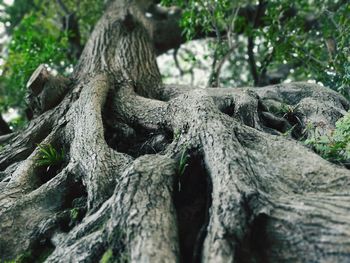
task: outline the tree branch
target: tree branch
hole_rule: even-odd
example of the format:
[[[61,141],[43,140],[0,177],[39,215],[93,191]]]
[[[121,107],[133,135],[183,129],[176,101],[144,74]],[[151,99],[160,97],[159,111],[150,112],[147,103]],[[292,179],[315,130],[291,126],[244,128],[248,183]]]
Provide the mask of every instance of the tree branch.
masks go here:
[[[248,60],[251,72],[254,82],[254,86],[258,86],[259,82],[259,76],[257,67],[256,63],[253,48],[254,50],[254,39],[251,35],[249,38],[248,36],[248,45],[247,50],[248,56]]]
[[[74,12],[70,12],[70,11],[67,7],[62,0],[56,0],[56,2],[61,9],[63,11],[64,15],[62,18],[62,22],[63,28],[67,33],[68,31],[68,40],[70,48],[69,49],[69,55],[70,57],[78,60],[82,51],[83,47],[81,44],[81,38],[78,20]]]
[[[251,73],[253,77],[254,81],[254,86],[259,86],[260,78],[259,74],[259,70],[258,70],[254,54],[254,45],[255,47],[254,41],[254,37],[255,36],[252,35],[248,36],[248,50],[247,48],[248,55],[248,59],[251,70]],[[267,3],[263,0],[259,0],[259,3],[256,10],[252,27],[253,29],[257,27],[258,27],[259,24],[262,16],[263,16],[265,8]]]
[[[215,63],[213,63],[213,66],[212,71],[209,78],[209,87],[219,87],[219,79],[221,72],[222,67],[227,59],[228,59],[235,49],[235,46],[232,46],[226,53],[219,61],[215,61]]]
[[[56,2],[64,13],[65,15],[69,15],[70,13],[70,12],[66,6],[63,2],[62,0],[56,0]]]

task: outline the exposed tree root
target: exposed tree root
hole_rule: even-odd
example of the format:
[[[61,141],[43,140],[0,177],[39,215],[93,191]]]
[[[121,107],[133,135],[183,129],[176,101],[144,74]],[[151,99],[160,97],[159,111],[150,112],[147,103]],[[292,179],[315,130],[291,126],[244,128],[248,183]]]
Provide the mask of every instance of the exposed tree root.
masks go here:
[[[72,262],[77,259],[95,263],[109,248],[117,257],[126,257],[135,262],[161,262],[165,257],[167,262],[183,261],[226,262],[241,259],[251,253],[247,262],[253,262],[254,258],[267,257],[273,261],[288,260],[290,254],[301,248],[292,240],[300,240],[300,246],[315,246],[317,239],[305,239],[303,231],[297,231],[292,227],[280,229],[276,224],[285,224],[285,215],[301,213],[301,217],[290,217],[288,225],[299,225],[307,221],[304,208],[299,205],[314,197],[307,207],[326,218],[331,218],[332,226],[328,226],[327,220],[320,221],[311,232],[331,228],[339,229],[348,215],[339,208],[340,218],[334,217],[330,208],[321,209],[316,198],[327,198],[329,204],[338,207],[339,198],[334,197],[335,191],[347,200],[347,190],[350,178],[348,171],[325,161],[297,142],[278,135],[270,135],[264,132],[265,124],[259,119],[264,108],[259,106],[259,97],[249,95],[234,96],[237,91],[213,98],[206,90],[192,90],[171,100],[164,106],[164,118],[159,118],[158,123],[165,130],[172,130],[174,139],[163,146],[163,152],[167,157],[160,155],[146,155],[135,160],[110,148],[105,141],[104,127],[102,113],[109,86],[101,75],[91,84],[91,94],[87,85],[68,113],[68,120],[62,141],[70,143],[69,158],[74,167],[75,178],[81,178],[87,189],[87,198],[90,202],[87,216],[71,230],[64,213],[57,217],[59,211],[70,209],[63,197],[59,202],[45,198],[45,205],[38,201],[40,191],[52,189],[56,200],[59,196],[57,190],[66,197],[73,184],[66,182],[68,189],[53,183],[60,178],[69,178],[65,168],[61,173],[35,190],[37,183],[30,178],[15,190],[21,192],[29,186],[19,203],[17,193],[5,188],[2,194],[2,207],[8,206],[2,213],[2,222],[6,222],[5,217],[16,215],[16,227],[22,227],[20,219],[27,220],[23,213],[20,217],[15,213],[24,201],[36,202],[34,207],[38,216],[23,234],[11,240],[27,240],[22,246],[13,245],[14,250],[3,250],[6,258],[32,248],[44,235],[43,244],[47,242],[56,248],[47,262]],[[192,161],[181,182],[182,193],[175,180],[177,165],[171,159],[179,160],[179,154],[185,149],[194,149],[198,154],[198,161]],[[192,186],[201,192],[190,211],[194,213],[199,209],[194,221],[184,219],[180,195],[190,191]],[[16,173],[25,178],[38,172],[35,166],[35,151],[30,157],[18,166]],[[199,172],[198,176],[204,175],[199,186],[191,178],[191,173],[195,174],[202,166],[208,174],[212,187],[210,207],[208,211],[208,189],[205,185],[206,176]],[[145,120],[131,118],[124,127],[141,127],[152,132],[155,128],[145,125]],[[13,226],[4,228],[6,224],[2,224],[4,237],[2,242],[8,241],[10,233],[21,231]],[[339,258],[332,250],[335,246],[325,245],[321,249],[332,258]],[[254,242],[256,233],[264,233],[268,243]],[[332,234],[327,236],[327,243],[339,243],[339,236]],[[316,251],[305,257],[305,262],[322,256]],[[142,107],[142,100],[137,102],[140,116],[150,107]],[[239,113],[246,107],[256,114],[244,115]],[[51,213],[44,212],[48,201],[55,207],[50,209]],[[98,85],[105,87],[103,93],[95,92]],[[276,240],[283,236],[296,236],[292,239]],[[333,127],[335,119],[329,119],[328,127]],[[292,195],[306,201],[293,201]],[[132,105],[130,100],[115,100],[121,103],[126,102]],[[118,113],[122,115],[124,108],[119,105]],[[348,254],[342,252],[341,257],[347,258]],[[287,206],[284,200],[294,203]],[[37,227],[42,225],[46,226],[39,231]],[[69,197],[70,203],[77,197]],[[34,210],[29,210],[24,214],[31,214]],[[179,208],[177,217],[175,207]],[[15,184],[13,179],[8,185]],[[260,231],[258,225],[265,229]],[[31,233],[33,239],[27,237]]]
[[[109,8],[96,27],[87,45],[74,75],[74,84],[62,102],[55,108],[35,118],[23,132],[10,138],[0,155],[0,260],[10,260],[27,251],[35,250],[34,255],[41,256],[39,248],[51,253],[45,262],[97,262],[107,253],[116,262],[123,260],[134,262],[314,262],[348,262],[350,257],[349,237],[350,233],[349,195],[350,173],[348,169],[327,162],[300,143],[297,139],[309,137],[308,123],[325,133],[333,129],[336,121],[349,109],[349,103],[338,94],[313,84],[295,83],[260,88],[212,89],[172,86],[162,87],[159,73],[149,39],[133,3],[121,1],[111,1]],[[39,143],[50,143],[66,150],[64,163],[51,174],[37,165]],[[182,156],[185,151],[191,155],[184,173],[180,173],[186,164]],[[291,136],[281,136],[292,128]]]

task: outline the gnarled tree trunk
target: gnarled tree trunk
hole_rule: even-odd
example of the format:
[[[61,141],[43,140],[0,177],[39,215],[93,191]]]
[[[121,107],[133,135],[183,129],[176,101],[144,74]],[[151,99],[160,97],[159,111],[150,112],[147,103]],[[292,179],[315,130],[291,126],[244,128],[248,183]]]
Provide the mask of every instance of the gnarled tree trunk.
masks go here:
[[[114,0],[110,2],[87,43],[70,82],[65,84],[70,89],[58,105],[34,118],[23,132],[5,137],[7,142],[0,155],[0,259],[7,260],[19,257],[31,261],[46,258],[46,262],[97,262],[103,258],[104,262],[347,262],[350,258],[350,196],[349,192],[350,172],[343,167],[327,162],[297,141],[308,136],[306,129],[311,124],[324,134],[334,128],[335,121],[349,109],[349,103],[338,94],[323,87],[306,83],[285,84],[260,88],[200,89],[193,87],[162,85],[152,46],[152,25],[145,16],[141,1]],[[64,160],[55,169],[38,166],[39,149],[36,144],[50,144],[58,150],[64,149]],[[287,104],[290,110],[282,118],[274,113]]]

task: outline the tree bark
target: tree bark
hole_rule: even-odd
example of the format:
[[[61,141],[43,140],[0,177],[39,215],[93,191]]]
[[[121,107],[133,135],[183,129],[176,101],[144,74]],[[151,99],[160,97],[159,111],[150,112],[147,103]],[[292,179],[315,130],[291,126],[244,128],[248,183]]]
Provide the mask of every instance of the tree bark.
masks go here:
[[[0,114],[0,136],[3,135],[5,135],[11,133],[12,131],[7,123]]]
[[[138,1],[116,0],[110,2],[88,41],[67,87],[67,93],[59,105],[34,118],[22,132],[3,139],[6,143],[0,154],[0,257],[3,261],[18,258],[31,262],[39,259],[48,262],[161,262],[348,262],[350,258],[349,238],[350,234],[349,194],[350,172],[342,166],[330,163],[306,148],[300,140],[309,136],[306,128],[311,124],[324,134],[334,129],[336,120],[343,116],[349,108],[349,102],[338,94],[318,85],[306,83],[294,83],[257,88],[203,89],[188,86],[162,85],[151,37],[146,29],[148,22]],[[58,151],[64,150],[64,159],[50,168],[37,165],[41,154],[38,144],[49,144]],[[282,104],[294,109],[282,117],[275,113],[282,108]]]

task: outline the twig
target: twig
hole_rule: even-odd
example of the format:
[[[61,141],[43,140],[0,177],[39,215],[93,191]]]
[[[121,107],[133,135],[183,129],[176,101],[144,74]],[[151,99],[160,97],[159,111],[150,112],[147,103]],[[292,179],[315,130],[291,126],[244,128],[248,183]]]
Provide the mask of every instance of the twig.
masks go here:
[[[224,64],[224,63],[230,56],[235,49],[235,46],[232,46],[229,50],[219,61],[215,63],[215,67],[210,76],[210,87],[219,87],[219,79],[221,72],[222,67]]]
[[[250,36],[249,38],[248,36],[248,46],[247,51],[248,55],[248,59],[251,71],[252,76],[254,80],[254,86],[258,86],[259,81],[259,77],[257,67],[253,50],[254,48],[254,38]]]
[[[174,48],[173,56],[175,64],[178,70],[179,70],[180,76],[183,76],[185,73],[182,69],[179,63],[177,56],[178,52],[178,48],[176,48],[175,50]]]
[[[254,86],[259,86],[259,82],[260,82],[258,71],[254,54],[254,47],[255,45],[253,36],[249,36],[248,39],[248,51],[247,49],[249,63],[251,70],[252,75],[254,80]],[[259,0],[259,3],[257,9],[255,13],[253,25],[253,30],[258,24],[260,15],[263,10],[264,4],[265,4],[264,0]]]
[[[64,3],[63,4],[62,0],[56,0],[56,2],[62,10],[63,11],[65,15],[70,15],[70,13],[68,9]]]

